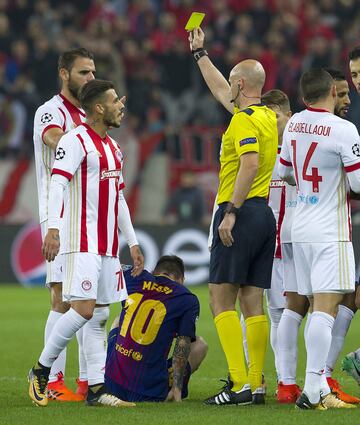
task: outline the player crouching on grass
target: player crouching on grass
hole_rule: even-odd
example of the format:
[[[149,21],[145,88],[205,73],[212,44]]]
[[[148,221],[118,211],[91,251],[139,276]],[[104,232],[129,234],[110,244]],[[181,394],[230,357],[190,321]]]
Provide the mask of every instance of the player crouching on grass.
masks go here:
[[[131,273],[131,268],[123,271],[129,296],[119,317],[115,319],[108,340],[108,349],[105,372],[105,383],[109,392],[128,402],[153,401],[174,401],[179,402],[189,394],[187,386],[191,374],[196,371],[205,357],[208,349],[206,342],[200,337],[196,337],[196,321],[199,315],[199,303],[197,297],[184,286],[184,263],[178,256],[161,256],[152,274],[146,271],[135,277]],[[167,359],[175,334],[176,340],[172,358]]]

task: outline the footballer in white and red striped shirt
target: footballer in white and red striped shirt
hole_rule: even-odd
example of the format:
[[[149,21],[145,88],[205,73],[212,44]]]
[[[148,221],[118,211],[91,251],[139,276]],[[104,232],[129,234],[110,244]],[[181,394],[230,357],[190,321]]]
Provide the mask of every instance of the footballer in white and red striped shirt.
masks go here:
[[[87,345],[88,379],[88,392],[86,401],[88,405],[133,406],[107,393],[104,383],[104,369],[106,357],[105,343],[106,337],[106,322],[109,312],[107,305],[124,300],[128,296],[118,256],[118,226],[124,234],[130,248],[130,253],[134,262],[132,273],[135,277],[143,271],[144,260],[136,238],[125,199],[122,194],[123,183],[122,174],[122,154],[115,141],[106,134],[110,127],[119,127],[124,113],[124,103],[116,93],[112,82],[100,80],[93,80],[84,85],[80,93],[80,101],[87,115],[86,123],[69,132],[60,139],[57,147],[50,185],[48,207],[48,231],[43,244],[43,254],[48,261],[53,261],[59,251],[60,245],[64,260],[63,298],[71,303],[71,308],[57,322],[41,354],[38,362],[30,372],[30,396],[38,405],[46,405],[47,401],[45,392],[49,369],[60,352],[64,349],[75,333],[85,325],[84,339],[91,339],[93,346]],[[66,198],[64,213],[64,224],[60,242],[59,233],[61,211],[65,192]],[[95,327],[89,325],[93,322],[94,318],[98,319]]]
[[[34,145],[40,219],[42,236],[44,238],[47,231],[48,208],[47,208],[51,174],[54,158],[55,149],[60,138],[65,133],[86,121],[85,112],[81,109],[78,97],[78,91],[85,83],[94,78],[95,67],[92,54],[84,48],[78,48],[63,52],[60,56],[58,65],[62,91],[40,106],[36,112],[34,122]],[[46,262],[46,283],[51,293],[51,309],[48,316],[45,328],[45,341],[50,336],[53,327],[61,315],[67,311],[69,306],[62,301],[62,259],[59,255],[53,263]],[[66,355],[64,351],[58,357],[52,368],[48,388],[48,397],[61,401],[80,401],[84,398],[74,393],[64,385],[63,377],[65,373],[65,363]],[[82,353],[82,337],[79,333],[78,338],[79,344],[80,378],[85,379],[86,370],[85,357]]]

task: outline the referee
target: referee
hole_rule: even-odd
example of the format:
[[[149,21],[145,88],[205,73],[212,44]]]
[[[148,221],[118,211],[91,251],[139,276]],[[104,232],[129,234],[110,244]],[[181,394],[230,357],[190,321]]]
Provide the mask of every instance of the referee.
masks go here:
[[[218,335],[228,363],[229,380],[220,393],[205,400],[205,404],[212,405],[264,403],[264,395],[261,383],[269,332],[268,322],[263,309],[263,291],[270,287],[276,232],[276,226],[273,214],[267,203],[270,181],[276,158],[278,141],[276,117],[275,113],[260,103],[261,93],[265,80],[265,71],[260,63],[250,59],[242,61],[230,71],[229,83],[212,63],[203,47],[204,43],[204,32],[198,27],[189,34],[190,47],[206,83],[214,96],[233,116],[222,140],[220,160],[219,187],[217,197],[218,207],[213,222],[213,237],[210,262],[210,303]],[[247,370],[244,358],[242,329],[235,306],[238,294],[242,313],[245,318],[249,358],[249,369]]]

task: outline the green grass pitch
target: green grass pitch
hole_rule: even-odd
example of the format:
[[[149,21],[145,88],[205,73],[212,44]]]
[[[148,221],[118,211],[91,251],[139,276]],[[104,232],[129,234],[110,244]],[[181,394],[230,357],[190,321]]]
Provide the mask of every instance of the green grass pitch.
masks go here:
[[[43,342],[43,330],[48,311],[49,296],[45,288],[24,289],[19,286],[6,286],[0,285],[1,358],[0,369],[0,425],[45,424],[55,425],[80,424],[137,424],[141,425],[182,424],[217,424],[221,425],[242,424],[250,425],[279,424],[309,425],[314,424],[360,424],[360,408],[348,410],[310,411],[296,411],[293,406],[281,406],[276,403],[274,395],[276,383],[271,347],[268,351],[265,372],[268,393],[266,406],[241,406],[207,407],[202,404],[202,400],[216,392],[220,386],[219,378],[224,378],[227,372],[224,357],[219,344],[208,306],[207,286],[200,286],[192,289],[198,295],[202,307],[201,316],[198,323],[198,334],[203,336],[209,344],[209,353],[199,371],[194,374],[190,382],[190,394],[188,399],[179,404],[162,404],[143,403],[132,409],[99,408],[87,407],[81,403],[63,404],[51,402],[47,408],[39,408],[32,405],[28,396],[27,373],[40,354]],[[74,389],[77,370],[77,345],[73,340],[68,350],[66,381],[69,386]],[[351,326],[342,355],[360,346],[360,316],[357,314]],[[360,396],[360,389],[352,379],[343,374],[337,366],[334,376],[340,380],[345,390]],[[305,353],[302,334],[300,340],[298,376],[299,385],[303,385]],[[112,307],[110,322],[117,313],[119,307]]]

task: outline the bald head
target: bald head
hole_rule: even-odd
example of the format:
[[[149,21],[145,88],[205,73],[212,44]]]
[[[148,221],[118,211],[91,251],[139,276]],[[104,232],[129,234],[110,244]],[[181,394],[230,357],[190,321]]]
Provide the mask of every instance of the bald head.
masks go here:
[[[251,89],[257,89],[261,91],[264,85],[265,81],[265,71],[261,63],[252,59],[248,59],[241,62],[235,66],[232,70],[229,77],[238,80],[243,79],[245,86]]]

